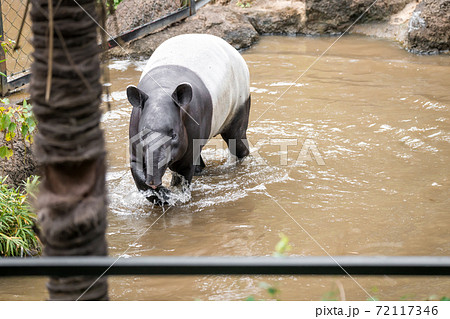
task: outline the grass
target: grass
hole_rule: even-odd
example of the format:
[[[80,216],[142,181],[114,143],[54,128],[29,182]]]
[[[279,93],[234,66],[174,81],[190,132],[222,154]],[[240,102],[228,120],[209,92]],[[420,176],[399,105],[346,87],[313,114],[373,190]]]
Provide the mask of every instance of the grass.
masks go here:
[[[6,178],[0,177],[0,256],[4,257],[11,256],[18,256],[22,257],[40,254],[41,250],[41,244],[33,229],[36,216],[32,211],[28,199],[34,193],[39,182],[37,176],[29,177],[22,187],[13,188],[6,183]]]

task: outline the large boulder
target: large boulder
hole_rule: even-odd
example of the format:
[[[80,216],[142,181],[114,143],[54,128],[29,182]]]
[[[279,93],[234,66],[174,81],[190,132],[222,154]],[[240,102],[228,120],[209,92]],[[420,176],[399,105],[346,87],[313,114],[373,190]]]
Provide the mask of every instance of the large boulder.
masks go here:
[[[412,1],[405,6],[401,11],[390,16],[388,21],[378,21],[370,22],[359,24],[354,25],[349,31],[349,33],[354,34],[358,34],[387,39],[397,41],[403,46],[405,46],[407,41],[408,25],[413,13],[415,9],[418,4],[416,1]]]
[[[192,33],[203,33],[212,34],[221,37],[237,49],[244,49],[249,47],[258,40],[259,36],[257,32],[249,21],[247,17],[234,11],[227,6],[215,5],[208,5],[197,12],[194,16],[190,17],[183,21],[165,29],[129,43],[124,46],[125,50],[117,47],[109,51],[110,55],[115,56],[130,56],[149,57],[160,44],[171,37],[181,34]]]
[[[424,53],[428,54],[433,53],[437,53],[450,50],[450,0],[423,0],[416,8],[410,20],[407,39],[407,48],[414,53]]]
[[[251,8],[243,8],[235,9],[248,17],[251,23],[259,34],[284,34],[293,35],[303,33],[305,21],[305,6],[303,1],[300,1],[268,1],[267,2],[259,1],[254,3]]]
[[[416,53],[431,53],[449,50],[449,35],[450,29],[449,0],[424,0],[418,5],[418,0],[336,0],[261,0],[245,1],[250,7],[238,6],[236,0],[216,0],[202,8],[195,15],[164,29],[124,45],[125,49],[115,48],[107,53],[111,56],[128,56],[149,57],[158,45],[171,37],[185,33],[209,33],[221,37],[238,49],[246,49],[258,40],[258,34],[309,34],[313,35],[330,34],[340,34],[353,25],[349,32],[396,40],[406,45],[408,49]],[[122,32],[153,20],[176,10],[183,1],[173,1],[151,0],[147,1],[133,0],[124,0],[119,6],[115,15],[117,22],[117,31]],[[109,17],[107,27],[110,32],[114,30],[114,17]]]
[[[150,0],[124,0],[118,5],[114,14],[108,17],[106,24],[106,29],[110,35],[115,36],[154,20],[175,11],[180,8],[183,1],[172,1]]]
[[[378,0],[375,4],[373,0],[306,0],[306,32],[310,34],[335,34],[344,32],[350,26],[357,21],[357,23],[361,23],[373,21],[383,21],[389,19],[390,16],[402,10],[410,0]]]

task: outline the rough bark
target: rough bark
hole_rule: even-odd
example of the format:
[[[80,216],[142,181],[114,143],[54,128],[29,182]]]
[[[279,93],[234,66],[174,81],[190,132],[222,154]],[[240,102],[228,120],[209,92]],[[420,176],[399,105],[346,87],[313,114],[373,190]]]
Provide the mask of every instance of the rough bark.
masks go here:
[[[106,219],[105,170],[105,155],[103,134],[99,126],[101,94],[100,73],[98,54],[96,24],[86,13],[96,17],[95,0],[77,0],[83,9],[71,0],[62,0],[58,8],[59,1],[53,1],[54,29],[53,58],[49,65],[50,40],[49,13],[49,0],[34,0],[31,12],[34,53],[30,91],[34,112],[38,121],[38,133],[35,139],[35,152],[43,177],[36,205],[40,226],[40,237],[44,245],[44,256],[55,256],[107,255],[107,247],[105,237]],[[106,278],[97,279],[92,277],[82,276],[65,278],[51,277],[48,286],[50,300],[107,300],[107,285]],[[50,97],[46,100],[47,76],[52,65]],[[96,281],[92,288],[88,288]]]

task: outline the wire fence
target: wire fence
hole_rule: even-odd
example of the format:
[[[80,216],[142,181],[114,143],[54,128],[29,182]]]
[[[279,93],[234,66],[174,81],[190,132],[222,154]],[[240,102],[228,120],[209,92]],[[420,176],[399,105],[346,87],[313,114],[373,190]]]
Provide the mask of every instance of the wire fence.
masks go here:
[[[32,50],[31,39],[31,24],[29,16],[26,14],[27,8],[27,0],[1,0],[0,5],[0,39],[2,47],[0,51],[0,61],[4,61],[0,65],[0,70],[5,76],[0,76],[0,92],[3,96],[9,91],[23,85],[29,81],[29,71],[32,62],[31,55]],[[13,50],[21,28],[22,28],[21,34],[22,38],[21,44],[17,50]],[[27,18],[23,19],[24,15]]]
[[[6,65],[6,69],[8,77],[13,77],[29,70],[32,61],[31,56],[32,49],[31,40],[31,22],[29,16],[27,16],[24,22],[22,32],[22,38],[19,49],[15,51],[12,49],[18,36],[26,8],[26,0],[2,0],[1,4],[3,24],[3,46],[5,50]]]
[[[109,43],[109,49],[117,45],[117,40],[111,40],[110,37],[116,38],[126,42],[156,31],[168,25],[181,20],[195,13],[197,9],[210,1],[208,0],[195,1],[191,0],[102,0],[108,8],[109,3],[114,3],[115,13],[107,16],[105,27],[107,33],[106,38]],[[32,61],[31,26],[30,18],[27,9],[27,0],[0,0],[0,40],[4,49],[0,51],[0,61],[5,60],[7,62],[0,62],[0,71],[8,77],[0,76],[0,95],[5,96],[8,92],[20,87],[29,82],[30,76],[30,69]],[[20,32],[20,41],[18,50],[12,50],[17,40]]]

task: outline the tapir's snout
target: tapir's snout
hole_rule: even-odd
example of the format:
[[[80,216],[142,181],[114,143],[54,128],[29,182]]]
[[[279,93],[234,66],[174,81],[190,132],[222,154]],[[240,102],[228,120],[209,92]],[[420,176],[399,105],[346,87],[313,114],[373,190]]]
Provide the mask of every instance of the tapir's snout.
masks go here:
[[[161,168],[153,167],[153,170],[151,166],[149,171],[148,166],[147,165],[147,170],[145,180],[145,184],[149,187],[155,190],[162,185],[162,176],[164,175],[165,171],[165,167]]]
[[[147,150],[146,163],[147,161],[146,169],[146,173],[145,184],[152,189],[155,190],[160,187],[161,187],[162,183],[162,178],[166,170],[167,166],[167,158],[168,154],[166,154],[166,148],[154,149],[150,148]]]
[[[154,181],[150,179],[147,179],[146,181],[146,185],[150,187],[151,189],[155,190],[161,186],[162,184],[160,181],[159,183]]]

